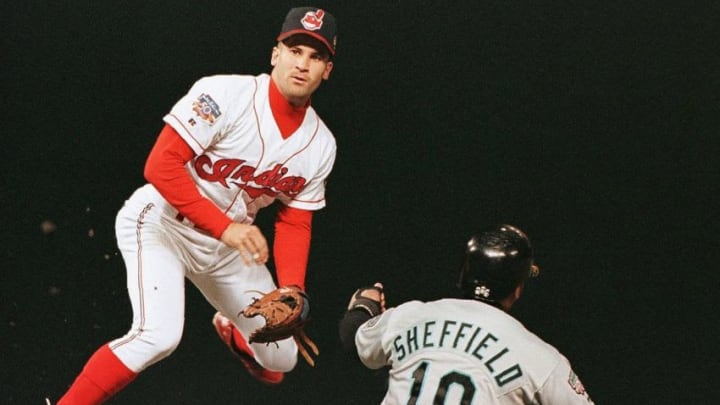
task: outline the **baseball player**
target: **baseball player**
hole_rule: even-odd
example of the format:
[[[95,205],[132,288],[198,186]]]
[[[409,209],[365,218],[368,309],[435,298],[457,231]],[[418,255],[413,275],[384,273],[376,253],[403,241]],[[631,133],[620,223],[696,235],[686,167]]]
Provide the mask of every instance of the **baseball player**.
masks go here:
[[[339,327],[341,340],[346,350],[355,350],[364,365],[373,369],[389,366],[389,385],[382,404],[593,404],[588,394],[566,358],[553,347],[529,331],[507,312],[521,295],[527,278],[538,275],[539,269],[533,262],[533,252],[528,237],[515,226],[502,225],[473,236],[467,243],[460,278],[461,299],[448,298],[430,302],[412,301],[386,310],[382,284],[360,289],[354,294]]]
[[[127,286],[133,311],[133,320],[129,333],[98,348],[58,404],[101,404],[132,381],[144,369],[170,355],[180,342],[184,324],[184,279],[191,281],[217,311],[212,321],[218,334],[254,377],[267,384],[281,383],[284,373],[293,369],[297,361],[297,345],[291,337],[272,345],[248,344],[246,336],[264,324],[262,318],[241,318],[238,314],[253,301],[255,292],[269,292],[277,287],[266,265],[269,255],[268,241],[253,221],[260,210],[278,200],[273,249],[278,285],[298,286],[304,291],[313,212],[325,207],[325,183],[336,159],[336,144],[333,135],[311,106],[311,96],[331,74],[336,46],[336,23],[334,17],[322,9],[303,7],[289,10],[271,54],[271,73],[257,75],[220,75],[200,78],[164,117],[165,125],[149,155],[144,172],[148,183],[136,190],[119,211],[116,221],[116,236],[127,270]]]

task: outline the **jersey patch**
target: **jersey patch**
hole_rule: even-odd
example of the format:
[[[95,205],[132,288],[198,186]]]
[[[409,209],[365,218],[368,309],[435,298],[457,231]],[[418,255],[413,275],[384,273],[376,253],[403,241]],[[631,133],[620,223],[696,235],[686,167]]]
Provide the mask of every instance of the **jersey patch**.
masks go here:
[[[366,320],[365,327],[367,328],[371,328],[378,322],[380,317],[378,316],[374,316],[376,317],[373,317],[367,321]]]
[[[577,394],[583,395],[587,394],[584,386],[577,375],[571,370],[569,375],[568,382],[571,387]]]
[[[199,118],[206,122],[210,125],[213,125],[216,121],[222,114],[220,110],[219,106],[215,101],[209,94],[203,93],[192,103],[193,111],[197,114]],[[192,122],[191,125],[195,125]]]

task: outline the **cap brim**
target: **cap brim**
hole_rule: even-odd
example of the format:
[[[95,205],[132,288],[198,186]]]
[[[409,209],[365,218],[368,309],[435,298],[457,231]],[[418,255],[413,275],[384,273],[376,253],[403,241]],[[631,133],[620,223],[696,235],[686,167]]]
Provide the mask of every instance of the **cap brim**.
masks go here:
[[[280,34],[277,38],[278,41],[282,41],[293,35],[301,34],[309,36],[314,38],[318,40],[324,44],[330,53],[331,55],[335,55],[335,51],[326,38],[319,34],[309,31],[302,29],[291,30]]]

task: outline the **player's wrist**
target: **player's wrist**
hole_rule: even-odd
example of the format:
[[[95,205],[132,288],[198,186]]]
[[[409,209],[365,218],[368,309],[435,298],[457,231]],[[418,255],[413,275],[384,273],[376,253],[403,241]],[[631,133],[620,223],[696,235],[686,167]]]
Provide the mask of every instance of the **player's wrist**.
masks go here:
[[[355,305],[348,309],[348,312],[357,311],[363,312],[370,316],[371,318],[376,316],[381,313],[379,303],[371,301],[366,303],[362,302],[356,303]]]

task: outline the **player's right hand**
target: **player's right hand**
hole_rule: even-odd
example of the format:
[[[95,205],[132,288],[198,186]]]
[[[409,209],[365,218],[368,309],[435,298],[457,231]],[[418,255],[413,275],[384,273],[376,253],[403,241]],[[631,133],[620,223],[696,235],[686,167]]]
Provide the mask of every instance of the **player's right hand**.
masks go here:
[[[246,265],[251,265],[252,263],[263,264],[267,262],[269,255],[269,251],[267,242],[264,236],[258,227],[254,225],[243,224],[239,223],[231,223],[225,230],[221,236],[221,241],[228,245],[237,249]]]

